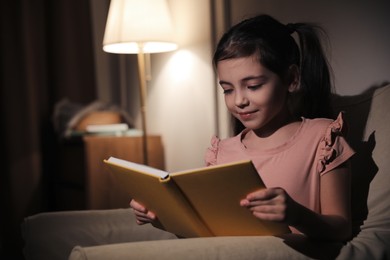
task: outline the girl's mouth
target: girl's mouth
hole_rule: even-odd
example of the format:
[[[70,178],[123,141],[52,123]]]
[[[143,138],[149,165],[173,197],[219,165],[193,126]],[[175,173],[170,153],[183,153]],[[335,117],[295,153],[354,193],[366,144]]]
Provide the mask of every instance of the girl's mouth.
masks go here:
[[[252,118],[252,117],[255,112],[256,111],[253,111],[249,112],[240,112],[238,113],[239,117],[243,120],[248,120]]]

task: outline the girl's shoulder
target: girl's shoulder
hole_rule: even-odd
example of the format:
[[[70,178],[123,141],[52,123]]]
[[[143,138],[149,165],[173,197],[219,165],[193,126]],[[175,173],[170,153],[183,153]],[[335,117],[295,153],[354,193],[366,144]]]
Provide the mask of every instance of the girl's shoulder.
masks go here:
[[[238,147],[241,143],[241,138],[243,134],[249,130],[247,128],[237,135],[230,137],[224,138],[220,138],[217,136],[212,136],[210,143],[211,147],[215,149],[217,149],[222,146],[225,147],[236,147],[238,144]]]
[[[330,124],[332,124],[334,120],[326,118],[316,118],[312,119],[304,118],[304,125],[308,128],[313,130],[317,130],[324,129],[328,128]]]
[[[328,123],[320,143],[319,147],[320,155],[318,167],[318,172],[323,174],[333,169],[351,157],[355,152],[349,145],[345,138],[347,131],[347,125],[343,117],[342,111],[335,120],[330,120],[330,123]]]
[[[344,162],[354,154],[353,150],[349,145],[345,138],[347,127],[343,117],[343,113],[340,113],[335,120],[323,118],[309,119],[304,119],[304,130],[302,133],[299,144],[302,150],[302,144],[306,149],[311,146],[316,149],[316,158],[318,158],[317,171],[322,174],[324,174]]]
[[[239,151],[242,144],[240,143],[241,134],[240,134],[233,137],[230,137],[222,139],[216,136],[211,137],[210,145],[207,149],[205,156],[205,161],[207,166],[217,164],[217,158],[219,153],[223,150],[224,154],[228,156],[230,158],[229,154],[233,156],[234,155]],[[234,157],[230,159],[234,160]]]
[[[347,130],[347,126],[345,122],[344,117],[342,112],[340,112],[335,120],[326,118],[322,118],[308,119],[304,118],[305,124],[307,129],[314,132],[318,131],[318,133],[328,135],[331,133],[338,133],[343,135],[345,134]]]

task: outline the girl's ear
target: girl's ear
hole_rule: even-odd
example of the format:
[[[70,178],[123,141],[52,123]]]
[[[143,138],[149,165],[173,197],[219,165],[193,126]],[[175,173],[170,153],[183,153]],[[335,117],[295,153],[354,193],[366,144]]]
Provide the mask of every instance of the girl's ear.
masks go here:
[[[288,70],[288,91],[291,93],[295,92],[298,90],[300,79],[300,72],[298,66],[294,64],[295,65],[291,65]]]

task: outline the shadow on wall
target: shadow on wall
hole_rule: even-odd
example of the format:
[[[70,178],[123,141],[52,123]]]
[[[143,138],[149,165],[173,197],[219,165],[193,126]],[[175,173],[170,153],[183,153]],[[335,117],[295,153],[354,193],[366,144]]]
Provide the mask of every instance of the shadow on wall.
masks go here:
[[[351,160],[351,170],[352,174],[351,185],[351,204],[353,232],[353,237],[355,237],[361,232],[360,228],[367,218],[368,214],[367,202],[370,184],[378,172],[379,169],[373,158],[373,152],[376,147],[376,135],[375,130],[369,133],[364,132],[369,118],[373,96],[376,90],[388,84],[388,81],[380,85],[371,87],[366,91],[361,94],[353,96],[334,96],[333,101],[336,114],[343,110],[347,128],[351,130],[347,134],[347,140],[356,153]],[[339,243],[323,243],[319,241],[311,240],[303,236],[295,234],[282,235],[285,243],[295,250],[300,252],[310,257],[318,259],[333,259],[338,256],[343,244]]]
[[[360,231],[360,227],[366,219],[368,213],[367,204],[367,200],[370,184],[378,171],[378,168],[373,159],[372,154],[376,146],[375,130],[370,133],[364,133],[371,107],[371,103],[374,92],[378,89],[390,83],[389,82],[385,82],[379,85],[370,87],[370,88],[361,94],[353,96],[335,96],[334,99],[335,109],[337,112],[341,111],[345,111],[345,119],[350,130],[347,134],[347,139],[350,144],[356,153],[351,160],[351,170],[352,174],[351,185],[352,210],[353,232],[353,236],[356,236]],[[364,140],[364,136],[368,136],[367,140]]]

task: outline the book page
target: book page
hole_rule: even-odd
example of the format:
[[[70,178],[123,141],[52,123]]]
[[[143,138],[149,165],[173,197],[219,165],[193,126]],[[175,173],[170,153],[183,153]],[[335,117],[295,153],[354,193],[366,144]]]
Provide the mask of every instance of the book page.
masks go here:
[[[286,233],[290,232],[287,225],[281,223],[262,221],[255,217],[247,208],[240,206],[240,200],[244,198],[251,192],[265,187],[256,169],[250,161],[243,161],[241,162],[206,167],[200,170],[188,171],[172,174],[171,177],[181,189],[187,198],[211,231],[216,236],[231,236],[254,235],[273,235]]]
[[[123,167],[135,170],[139,172],[150,174],[158,177],[162,179],[166,179],[169,175],[169,173],[165,171],[158,169],[145,165],[132,162],[120,159],[113,157],[111,157],[106,161],[114,163]]]
[[[104,161],[113,173],[117,183],[127,190],[129,195],[129,200],[134,199],[156,214],[160,222],[165,230],[184,237],[213,236],[208,229],[207,229],[194,210],[183,195],[181,191],[169,176],[163,179],[156,175],[160,173],[162,178],[166,172],[142,165],[114,158]],[[148,174],[145,172],[152,172],[156,174]]]

